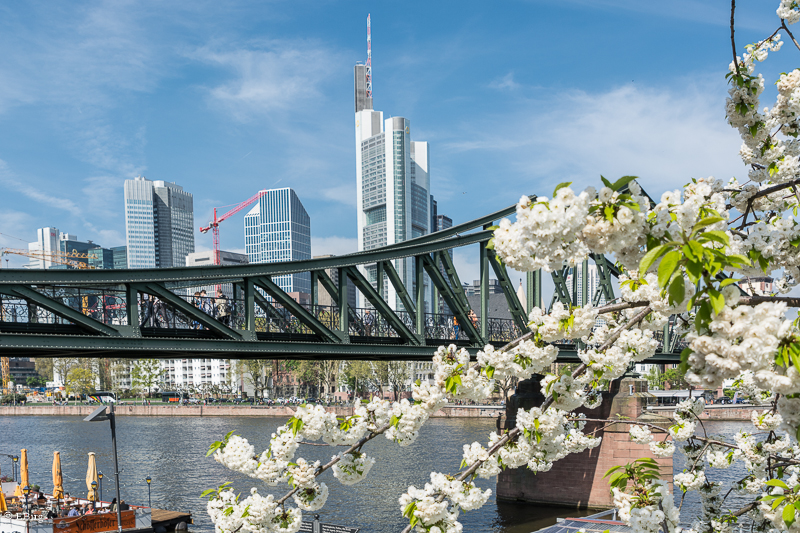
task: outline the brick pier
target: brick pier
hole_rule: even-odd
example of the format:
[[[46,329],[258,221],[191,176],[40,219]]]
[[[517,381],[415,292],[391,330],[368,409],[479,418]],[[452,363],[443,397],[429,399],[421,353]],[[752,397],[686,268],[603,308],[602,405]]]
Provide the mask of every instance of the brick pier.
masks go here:
[[[612,467],[625,464],[642,457],[653,457],[648,446],[631,442],[628,433],[630,424],[616,424],[599,432],[603,439],[600,446],[582,453],[570,455],[554,464],[549,472],[535,474],[525,468],[508,469],[499,474],[496,492],[498,500],[528,502],[578,508],[609,508],[613,506],[607,479],[603,479],[604,474]],[[613,383],[611,392],[606,394],[602,405],[595,410],[580,409],[588,418],[614,419],[621,415],[631,420],[640,420],[667,426],[671,421],[643,413],[648,396],[646,379],[624,378]],[[539,379],[533,378],[520,383],[515,394],[509,402],[506,417],[500,420],[501,427],[514,428],[517,408],[527,409],[540,405],[545,400],[539,389]],[[662,468],[662,477],[671,483],[673,468],[672,458],[656,458]],[[583,432],[588,433],[600,428],[602,424],[589,422]],[[664,435],[660,434],[656,438],[663,441]]]

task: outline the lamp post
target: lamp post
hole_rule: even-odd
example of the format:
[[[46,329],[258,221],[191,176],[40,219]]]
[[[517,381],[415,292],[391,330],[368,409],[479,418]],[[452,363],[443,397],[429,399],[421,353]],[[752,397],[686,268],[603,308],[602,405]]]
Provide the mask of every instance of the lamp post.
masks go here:
[[[120,492],[119,473],[120,475],[116,439],[116,432],[114,408],[113,403],[108,406],[102,406],[98,408],[91,414],[84,419],[84,421],[91,422],[105,421],[108,420],[110,424],[114,460],[115,480],[117,505],[116,508],[118,533],[122,533],[121,512],[120,505],[121,499]]]
[[[17,464],[19,460],[19,456],[13,456],[12,459],[12,472],[14,479],[15,482],[17,482]]]
[[[25,497],[25,512],[28,513],[29,511],[29,507],[28,496],[30,492],[31,489],[29,485],[27,485],[22,489]]]
[[[151,501],[151,477],[149,476],[144,480],[147,482],[148,490],[148,507],[152,508]]]
[[[95,508],[96,510],[97,504],[96,506],[97,498],[97,492],[98,482],[96,481],[92,481],[91,484],[93,495],[93,508]]]
[[[99,485],[100,497],[99,499],[101,502],[104,501],[102,489],[103,472],[102,474],[101,470],[98,474]]]

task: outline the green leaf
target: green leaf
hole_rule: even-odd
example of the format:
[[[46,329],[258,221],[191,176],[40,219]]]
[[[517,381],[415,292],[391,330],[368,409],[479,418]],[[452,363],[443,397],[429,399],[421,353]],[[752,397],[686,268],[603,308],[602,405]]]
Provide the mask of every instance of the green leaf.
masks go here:
[[[648,251],[645,255],[640,262],[639,269],[640,276],[644,278],[644,275],[650,267],[654,264],[657,259],[663,255],[669,250],[669,246],[665,244],[656,247]]]
[[[638,176],[624,176],[618,180],[611,185],[610,184],[610,188],[615,191],[619,191],[621,189],[626,185],[632,181],[638,179]]]
[[[701,234],[701,237],[705,237],[705,238],[725,245],[729,245],[729,236],[723,231],[716,230],[712,231],[707,231]]]
[[[489,365],[485,368],[486,375],[488,379],[492,379],[495,372],[495,368],[493,366]]]
[[[613,222],[614,216],[614,209],[611,205],[607,205],[605,206],[604,207],[604,216],[607,221],[612,222]]]
[[[557,192],[561,189],[569,186],[574,182],[562,182],[556,186],[553,193],[553,197],[555,197]]]
[[[681,254],[676,251],[671,251],[664,255],[658,267],[658,282],[660,287],[665,287],[678,265],[678,263],[681,258]]]
[[[782,517],[787,527],[791,527],[791,526],[795,521],[795,516],[796,508],[792,505],[787,504],[784,508],[783,512]]]
[[[720,284],[720,288],[723,288],[729,285],[736,283],[742,280],[738,280],[733,278],[728,278],[723,280]]]
[[[778,496],[780,497],[776,497],[773,502],[772,507],[773,510],[777,508],[785,499],[785,496]]]
[[[777,479],[770,479],[772,480],[768,480],[765,484],[769,486],[779,487],[785,490],[790,490],[786,483],[781,480]]]
[[[725,300],[721,292],[711,288],[708,289],[709,296],[709,300],[713,309],[715,314],[719,314],[723,309],[725,305]]]
[[[601,175],[601,180],[606,187],[612,188],[613,186],[613,184]]]
[[[689,260],[684,265],[688,276],[691,281],[696,284],[702,276],[703,272],[703,268],[702,264],[698,262],[693,260]]]
[[[211,488],[213,489],[208,489],[202,492],[200,496],[202,498],[203,498],[211,494],[216,493],[216,489],[215,489]]]
[[[682,275],[677,275],[670,284],[669,289],[669,300],[671,305],[676,305],[681,302],[682,302],[685,296],[685,286],[684,279]]]
[[[702,219],[695,224],[691,233],[692,237],[699,230],[704,227],[726,220],[722,217],[711,217]]]

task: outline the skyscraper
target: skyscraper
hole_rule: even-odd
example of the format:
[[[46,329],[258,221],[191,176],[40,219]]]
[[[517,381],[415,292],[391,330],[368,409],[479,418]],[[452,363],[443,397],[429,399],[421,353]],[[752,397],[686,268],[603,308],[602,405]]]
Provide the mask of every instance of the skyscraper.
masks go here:
[[[580,307],[592,302],[594,296],[599,286],[600,281],[598,271],[596,265],[592,264],[588,264],[588,282],[587,286],[588,302],[583,302],[583,274],[581,264],[572,269],[566,280],[568,292],[571,298],[573,289],[572,280],[573,273],[577,271],[577,297],[575,300],[575,304]],[[601,296],[598,305],[605,305],[606,301],[605,296]]]
[[[362,251],[397,243],[429,233],[431,229],[430,179],[429,174],[430,160],[428,143],[411,141],[410,120],[402,117],[394,117],[384,120],[383,113],[372,109],[371,75],[371,58],[366,65],[357,64],[354,69],[355,83],[355,126],[358,221],[358,250]],[[394,260],[394,266],[406,286],[413,289],[414,281],[412,259]],[[385,283],[384,296],[391,306],[402,307],[393,285]],[[376,267],[365,268],[369,281],[376,283]]]
[[[246,252],[250,263],[268,263],[294,260],[311,259],[310,217],[295,192],[290,188],[268,190],[245,216],[245,238]],[[288,293],[301,293],[308,296],[311,291],[310,272],[272,277],[273,281]]]
[[[133,180],[125,180],[126,231],[127,243],[127,268],[165,268],[185,265],[185,259],[188,254],[194,252],[193,213],[193,194],[184,191],[182,187],[174,183],[162,181],[152,181],[142,177],[138,177]]]

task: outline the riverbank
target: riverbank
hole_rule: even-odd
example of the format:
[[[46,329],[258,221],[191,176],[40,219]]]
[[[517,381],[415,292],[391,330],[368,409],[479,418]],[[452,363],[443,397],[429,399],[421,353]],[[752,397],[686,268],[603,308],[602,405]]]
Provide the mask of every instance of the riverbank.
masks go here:
[[[178,406],[174,405],[120,405],[115,410],[116,414],[122,416],[161,416],[184,417],[279,417],[288,418],[294,415],[297,406],[253,406],[203,405]],[[45,406],[0,406],[0,416],[89,416],[98,406],[81,405],[56,406],[49,405]],[[454,405],[445,407],[433,414],[433,418],[496,418],[506,410],[504,406],[458,406]],[[354,412],[352,406],[330,406],[325,409],[339,416],[351,416]]]
[[[706,405],[704,410],[699,417],[702,420],[731,421],[750,421],[752,412],[755,411],[761,412],[770,409],[770,405],[743,405]],[[675,407],[654,407],[648,408],[646,412],[674,419],[675,417]]]

